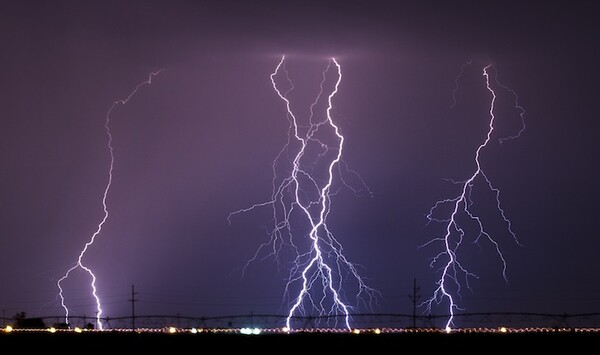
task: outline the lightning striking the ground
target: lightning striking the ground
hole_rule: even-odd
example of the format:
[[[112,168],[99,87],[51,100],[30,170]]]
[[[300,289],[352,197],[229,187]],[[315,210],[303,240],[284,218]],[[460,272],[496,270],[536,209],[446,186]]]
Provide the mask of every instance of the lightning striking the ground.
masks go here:
[[[110,127],[111,119],[111,114],[116,107],[127,104],[135,95],[141,87],[152,84],[152,79],[162,71],[162,69],[155,72],[151,72],[146,80],[140,83],[132,90],[128,96],[123,99],[114,101],[106,113],[104,126],[107,137],[107,145],[110,157],[107,182],[105,186],[102,198],[103,216],[98,225],[96,230],[92,235],[79,254],[76,263],[70,268],[66,272],[58,281],[57,284],[59,291],[60,302],[65,312],[65,322],[69,325],[69,309],[66,304],[62,284],[70,275],[75,270],[80,269],[89,274],[91,280],[90,285],[95,302],[96,308],[96,321],[98,329],[103,330],[103,325],[101,319],[103,311],[96,284],[97,279],[91,268],[85,265],[83,261],[85,254],[95,241],[102,231],[103,226],[106,222],[109,216],[109,211],[107,201],[108,196],[112,183],[115,159],[114,148],[112,144],[113,138]]]
[[[286,106],[286,116],[289,121],[288,140],[273,162],[273,188],[270,200],[230,213],[228,220],[236,214],[268,206],[272,208],[274,225],[269,234],[269,240],[261,245],[248,264],[261,256],[264,249],[270,250],[265,257],[272,256],[279,262],[279,254],[283,247],[290,247],[294,256],[284,293],[291,301],[285,328],[291,331],[294,315],[307,315],[312,309],[319,315],[339,315],[343,320],[343,326],[350,330],[350,311],[355,307],[345,300],[344,286],[350,281],[354,280],[356,303],[370,305],[377,292],[365,284],[357,269],[344,255],[342,246],[331,231],[326,221],[331,211],[332,197],[341,187],[334,187],[338,181],[343,186],[349,185],[342,176],[346,173],[356,176],[355,172],[348,169],[342,158],[345,139],[332,117],[333,99],[338,92],[342,76],[341,65],[332,57],[322,75],[319,90],[309,109],[309,116],[303,124],[292,108],[289,96],[294,86],[285,67],[285,56],[283,56],[270,78],[273,89]],[[360,177],[361,189],[370,192]],[[295,297],[290,296],[295,288],[300,289]],[[332,72],[336,74],[335,81],[331,80]],[[288,86],[286,90],[281,88],[284,83]],[[301,251],[304,245],[309,251]],[[317,114],[317,107],[323,113]],[[294,237],[299,234],[306,238]]]
[[[476,234],[472,243],[479,243],[481,239],[489,241],[501,261],[503,278],[507,281],[507,263],[497,239],[493,237],[484,225],[484,220],[474,210],[475,203],[472,198],[472,193],[475,185],[480,185],[492,192],[495,197],[495,207],[507,230],[517,244],[521,245],[504,210],[501,205],[500,190],[494,186],[482,168],[481,157],[484,150],[488,148],[495,132],[497,118],[495,113],[497,96],[497,90],[491,82],[489,70],[493,69],[492,65],[486,65],[483,70],[486,88],[490,95],[488,130],[484,140],[476,149],[474,159],[476,168],[472,175],[466,180],[461,182],[451,181],[461,187],[459,195],[453,198],[448,198],[437,201],[430,210],[427,216],[429,222],[437,222],[445,224],[445,235],[431,240],[423,246],[435,243],[442,243],[444,247],[442,251],[432,258],[430,265],[433,268],[440,264],[441,275],[431,298],[421,304],[430,312],[432,305],[447,302],[449,311],[449,318],[445,327],[448,332],[454,326],[453,322],[455,311],[461,310],[457,302],[461,295],[463,284],[470,290],[469,279],[479,277],[474,273],[468,270],[460,261],[459,251],[467,236],[465,221],[471,222]],[[519,104],[515,91],[499,83],[497,79],[497,71],[494,76],[495,86],[504,90],[514,96],[514,108],[519,111],[522,126],[518,133],[513,136],[497,139],[501,143],[509,139],[518,138],[525,130],[524,114],[525,110]],[[441,210],[450,206],[451,212],[449,217],[441,217]],[[454,98],[455,88],[453,92],[453,107],[455,102]],[[466,65],[461,68],[461,76]]]

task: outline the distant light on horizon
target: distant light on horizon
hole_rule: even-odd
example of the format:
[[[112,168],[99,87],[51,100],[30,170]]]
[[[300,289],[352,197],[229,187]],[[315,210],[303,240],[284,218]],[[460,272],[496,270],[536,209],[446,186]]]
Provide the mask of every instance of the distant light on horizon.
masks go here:
[[[241,328],[240,331],[241,334],[248,335],[258,335],[262,333],[262,329],[258,328]]]

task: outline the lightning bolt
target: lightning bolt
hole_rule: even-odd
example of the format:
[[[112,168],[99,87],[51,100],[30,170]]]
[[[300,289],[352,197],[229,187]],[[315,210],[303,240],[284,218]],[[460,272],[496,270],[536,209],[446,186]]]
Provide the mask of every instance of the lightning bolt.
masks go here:
[[[370,304],[377,292],[365,284],[357,271],[357,267],[344,256],[342,247],[326,223],[331,210],[331,198],[338,190],[332,190],[337,172],[343,185],[348,186],[341,176],[343,171],[356,174],[343,163],[342,156],[345,139],[332,119],[333,99],[337,93],[342,77],[341,66],[335,58],[331,58],[323,73],[319,91],[311,105],[307,126],[302,126],[292,109],[288,94],[295,88],[285,67],[285,56],[282,56],[275,70],[270,76],[272,87],[280,99],[284,102],[289,123],[288,140],[273,162],[273,191],[270,200],[231,213],[227,219],[238,213],[247,212],[259,207],[272,206],[274,226],[269,235],[269,240],[260,246],[254,256],[246,265],[258,258],[263,248],[270,248],[268,255],[277,258],[282,246],[289,246],[295,254],[284,293],[289,296],[292,285],[300,284],[301,289],[292,302],[286,322],[286,329],[292,330],[292,317],[297,313],[306,314],[308,305],[316,310],[319,315],[338,315],[342,317],[344,326],[350,330],[350,311],[354,308],[343,300],[343,285],[347,276],[353,278],[357,285],[356,302]],[[293,241],[292,214],[297,215],[308,222],[309,228],[306,232],[310,241],[309,251],[300,252],[300,247]],[[325,90],[325,86],[332,66],[338,75],[333,88],[327,97],[324,119],[315,120],[315,109],[321,101]],[[276,81],[282,72],[289,86],[288,90],[282,92]],[[320,177],[316,170],[319,162],[328,158],[332,159],[325,165],[325,174]],[[280,177],[281,165],[285,165],[285,175]],[[327,132],[335,143],[327,143]]]
[[[460,263],[458,252],[464,240],[467,236],[464,228],[458,219],[464,216],[475,224],[478,233],[473,242],[477,243],[483,238],[491,243],[502,264],[502,276],[507,282],[507,263],[499,244],[492,236],[484,226],[484,222],[473,210],[474,203],[471,197],[475,184],[481,184],[489,189],[495,196],[496,208],[508,231],[517,245],[521,245],[504,210],[501,206],[500,195],[500,190],[495,187],[481,166],[481,154],[490,142],[495,129],[496,117],[494,113],[497,95],[490,82],[489,70],[493,65],[487,65],[483,70],[486,87],[491,97],[489,108],[489,121],[487,133],[484,140],[476,149],[474,160],[477,168],[466,181],[453,183],[461,185],[461,192],[457,197],[444,199],[437,201],[427,215],[429,222],[436,222],[445,223],[445,236],[438,238],[434,238],[423,246],[436,242],[441,242],[444,246],[443,250],[433,258],[430,264],[432,268],[438,264],[442,264],[440,278],[437,282],[437,287],[434,291],[432,297],[421,304],[429,313],[434,302],[439,304],[445,300],[448,302],[450,315],[445,327],[447,332],[454,326],[453,319],[456,310],[461,310],[457,303],[456,299],[460,297],[462,279],[470,290],[469,278],[479,278]],[[499,143],[511,139],[518,138],[525,129],[524,120],[525,110],[520,106],[515,91],[497,82],[497,72],[494,78],[497,86],[511,93],[515,98],[515,108],[520,111],[522,128],[516,135],[499,139]],[[452,212],[448,218],[436,217],[438,210],[447,205],[451,206]],[[461,76],[465,66],[462,66]]]
[[[96,284],[97,279],[91,268],[87,266],[83,263],[83,259],[86,253],[100,234],[103,226],[109,217],[109,211],[107,203],[107,199],[112,183],[115,159],[114,148],[112,144],[113,138],[110,127],[112,111],[118,106],[127,104],[135,95],[141,87],[151,84],[153,77],[157,76],[162,70],[151,72],[146,80],[138,84],[130,94],[123,99],[114,101],[106,113],[104,126],[108,140],[107,145],[110,157],[110,162],[108,172],[108,180],[103,193],[102,202],[103,210],[104,214],[98,225],[96,230],[81,251],[74,266],[68,269],[64,275],[58,280],[57,285],[62,306],[65,311],[65,322],[69,325],[69,309],[65,302],[65,298],[63,294],[62,282],[67,279],[72,272],[78,269],[85,271],[90,276],[92,293],[96,306],[96,322],[100,330],[104,329],[101,318],[103,312]]]
[[[450,106],[449,107],[451,110],[456,104],[456,94],[459,89],[459,81],[462,76],[463,75],[466,68],[468,66],[472,64],[472,60],[469,60],[461,66],[459,74],[455,77],[454,83],[455,85],[452,91],[452,102]]]

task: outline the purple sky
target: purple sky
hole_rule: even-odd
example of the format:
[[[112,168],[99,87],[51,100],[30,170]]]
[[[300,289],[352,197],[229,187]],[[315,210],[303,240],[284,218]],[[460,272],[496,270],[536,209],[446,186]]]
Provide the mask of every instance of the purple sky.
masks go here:
[[[0,167],[0,307],[7,317],[21,311],[37,316],[62,315],[55,283],[74,261],[102,217],[101,197],[106,183],[109,160],[103,121],[112,102],[123,98],[153,70],[164,69],[158,77],[112,115],[115,155],[114,181],[108,198],[110,215],[104,229],[84,260],[96,273],[106,316],[128,315],[130,286],[136,284],[139,314],[219,315],[257,313],[287,314],[287,305],[282,305],[286,260],[278,272],[273,258],[251,264],[243,277],[240,270],[264,240],[270,222],[267,210],[239,215],[228,225],[228,213],[268,199],[271,192],[271,163],[286,140],[287,126],[284,108],[268,81],[282,54],[287,54],[287,65],[301,112],[317,91],[321,72],[332,55],[340,61],[344,77],[334,103],[336,118],[346,138],[345,162],[360,174],[373,193],[373,198],[343,190],[333,198],[330,226],[368,284],[382,293],[373,311],[383,313],[409,313],[412,309],[408,296],[415,276],[425,298],[435,289],[436,273],[427,265],[437,249],[417,247],[443,231],[442,225],[427,225],[426,213],[436,200],[454,195],[457,188],[443,179],[465,180],[473,171],[473,151],[485,136],[489,99],[481,73],[483,66],[494,63],[500,81],[516,91],[526,112],[527,130],[520,139],[490,146],[482,160],[488,176],[502,191],[503,205],[524,248],[515,245],[500,224],[491,230],[498,239],[508,263],[508,284],[502,279],[500,264],[486,243],[468,248],[462,259],[481,278],[472,282],[473,293],[465,291],[459,303],[469,311],[574,313],[598,311],[600,307],[597,254],[600,244],[596,230],[598,188],[598,95],[597,6],[583,1],[452,2],[348,1],[63,1],[49,2],[0,0]],[[65,285],[74,315],[94,315],[87,276],[79,272]],[[498,101],[499,131],[511,135],[519,125],[507,95]],[[468,59],[473,61],[461,78],[456,107],[450,109],[455,77]],[[482,199],[481,213],[492,215],[491,205]],[[443,306],[433,313],[448,312]]]

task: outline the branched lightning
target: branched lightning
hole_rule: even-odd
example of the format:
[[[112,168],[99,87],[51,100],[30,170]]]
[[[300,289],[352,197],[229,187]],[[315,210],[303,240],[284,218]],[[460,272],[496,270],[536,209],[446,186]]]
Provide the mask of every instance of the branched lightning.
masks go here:
[[[519,102],[519,98],[516,92],[512,89],[502,84],[498,80],[497,75],[497,71],[495,71],[494,78],[495,81],[498,86],[509,92],[513,95],[514,99],[514,107],[519,111],[519,115],[521,123],[521,127],[519,131],[515,134],[510,136],[499,138],[499,144],[509,140],[518,138],[522,135],[526,128],[525,119],[525,109],[521,106]]]
[[[456,94],[460,86],[459,81],[462,76],[463,75],[466,68],[468,66],[472,64],[472,60],[469,60],[461,66],[459,74],[455,77],[454,83],[455,85],[452,91],[452,102],[450,106],[449,106],[451,110],[456,104]]]
[[[126,98],[114,101],[106,113],[104,126],[108,140],[107,145],[110,157],[110,162],[108,172],[108,180],[104,190],[102,200],[103,212],[103,216],[96,229],[89,240],[84,246],[80,253],[74,266],[68,269],[64,275],[59,279],[57,283],[61,305],[65,311],[65,322],[69,324],[69,309],[66,304],[61,283],[68,278],[71,273],[79,268],[88,273],[91,278],[91,283],[92,295],[96,304],[96,322],[99,329],[103,330],[103,325],[101,321],[101,317],[103,312],[100,298],[97,291],[96,278],[90,267],[84,265],[83,259],[88,249],[94,242],[101,232],[103,227],[109,216],[109,212],[107,203],[107,199],[112,183],[115,158],[114,152],[114,148],[112,144],[113,138],[110,127],[112,111],[118,106],[127,104],[134,96],[141,87],[152,83],[152,79],[163,70],[161,70],[148,74],[148,79],[138,84],[135,88]]]
[[[507,263],[497,240],[493,238],[484,225],[484,220],[473,211],[474,202],[471,197],[475,184],[481,184],[489,189],[495,196],[496,208],[508,231],[517,244],[521,245],[512,227],[511,221],[507,217],[500,201],[500,190],[495,187],[484,171],[481,164],[481,155],[492,139],[496,124],[495,107],[497,94],[490,82],[489,69],[493,66],[489,65],[483,69],[486,87],[491,97],[489,108],[489,121],[487,133],[484,140],[476,149],[474,160],[477,168],[467,180],[461,182],[451,181],[456,184],[461,185],[461,192],[457,197],[444,199],[437,201],[430,210],[427,217],[430,222],[439,222],[445,224],[445,236],[433,239],[423,246],[440,241],[444,246],[442,251],[432,258],[430,265],[432,268],[441,263],[441,275],[431,298],[421,304],[430,312],[433,304],[439,304],[447,300],[449,307],[449,318],[446,324],[446,330],[450,331],[453,326],[454,311],[462,309],[458,306],[457,300],[460,296],[463,283],[470,290],[469,278],[479,278],[460,263],[458,252],[467,235],[463,225],[459,221],[460,216],[473,223],[478,233],[472,242],[477,243],[483,238],[491,243],[502,264],[502,275],[507,282]],[[519,137],[525,128],[524,121],[525,110],[519,105],[515,91],[497,82],[496,73],[494,77],[497,86],[511,93],[515,98],[515,109],[519,110],[522,124],[522,128],[516,135],[499,139],[500,142]],[[452,211],[449,217],[437,217],[438,211],[444,206],[451,206]],[[463,65],[460,76],[466,66]]]
[[[264,248],[270,248],[268,255],[277,258],[282,246],[290,246],[295,255],[284,293],[289,296],[293,285],[300,284],[300,291],[291,301],[291,305],[286,322],[286,329],[292,329],[292,317],[296,314],[307,314],[307,307],[311,307],[320,315],[340,315],[346,328],[350,329],[350,312],[353,307],[345,301],[342,286],[348,278],[355,279],[357,286],[356,298],[358,303],[363,302],[369,305],[377,292],[366,285],[360,276],[355,265],[348,261],[343,252],[343,248],[330,230],[327,220],[331,210],[331,198],[338,190],[332,190],[337,171],[341,185],[350,186],[342,178],[343,171],[359,177],[360,182],[365,183],[354,171],[348,169],[342,158],[345,139],[332,119],[333,99],[337,93],[342,77],[341,66],[333,57],[324,71],[317,96],[310,106],[308,125],[301,125],[291,106],[288,95],[294,87],[285,68],[285,57],[282,57],[275,70],[270,76],[272,87],[280,99],[284,102],[289,123],[288,140],[273,162],[273,190],[270,200],[230,213],[229,219],[236,214],[267,206],[272,207],[274,226],[269,233],[270,239],[261,245],[247,265],[258,258]],[[308,222],[309,229],[306,233],[310,241],[309,251],[301,252],[298,243],[294,241],[293,234],[297,232],[292,226],[292,213]],[[321,102],[332,66],[338,75],[333,88],[327,96],[324,119],[315,119],[315,109]],[[283,75],[289,86],[288,90],[282,92],[276,81]],[[320,177],[317,167],[318,163],[330,158],[325,167],[325,174]],[[281,164],[285,166],[285,175],[281,173]]]

